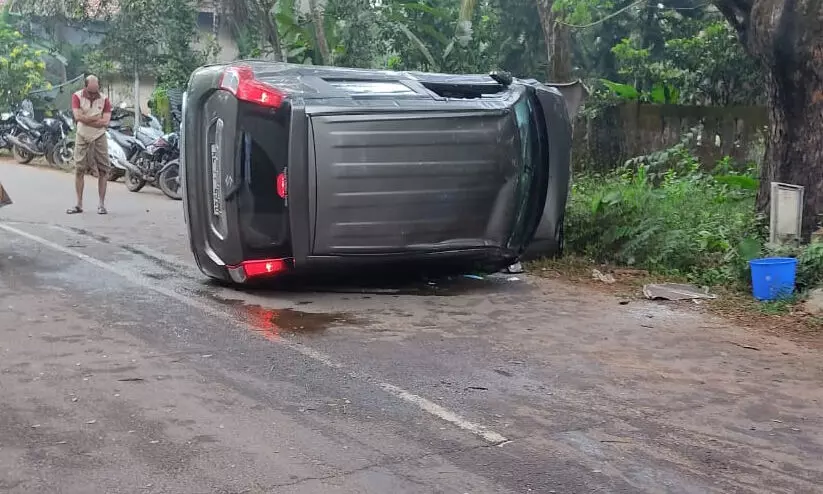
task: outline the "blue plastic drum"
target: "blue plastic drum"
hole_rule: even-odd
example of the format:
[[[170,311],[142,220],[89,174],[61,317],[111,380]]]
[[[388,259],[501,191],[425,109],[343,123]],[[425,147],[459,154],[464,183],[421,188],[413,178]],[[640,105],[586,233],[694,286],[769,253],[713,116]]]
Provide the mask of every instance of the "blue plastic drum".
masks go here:
[[[797,258],[782,258],[776,257],[751,260],[749,263],[751,268],[753,295],[757,300],[766,301],[789,298],[794,294],[797,263]]]

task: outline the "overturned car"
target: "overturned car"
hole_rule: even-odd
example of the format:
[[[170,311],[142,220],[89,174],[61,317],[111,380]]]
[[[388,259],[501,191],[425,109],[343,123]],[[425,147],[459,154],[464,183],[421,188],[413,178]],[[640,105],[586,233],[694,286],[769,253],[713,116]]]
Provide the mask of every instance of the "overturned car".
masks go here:
[[[571,127],[564,99],[558,91],[533,80],[515,80],[506,75],[455,75],[332,68],[257,61],[200,67],[191,77],[183,103],[181,150],[184,210],[192,251],[200,269],[211,278],[240,283],[293,270],[325,270],[370,264],[406,264],[449,269],[500,270],[519,259],[538,231],[549,232],[542,240],[546,254],[561,248],[570,170]]]

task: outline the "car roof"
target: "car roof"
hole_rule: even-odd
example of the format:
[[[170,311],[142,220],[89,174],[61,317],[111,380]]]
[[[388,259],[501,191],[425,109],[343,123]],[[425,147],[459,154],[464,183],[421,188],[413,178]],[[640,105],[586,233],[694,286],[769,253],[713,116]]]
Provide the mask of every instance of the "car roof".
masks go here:
[[[306,98],[321,98],[362,94],[430,98],[443,91],[461,91],[476,97],[495,94],[504,90],[505,86],[489,75],[461,75],[419,72],[364,69],[318,66],[256,60],[241,60],[224,66],[248,66],[253,70],[256,79],[291,94],[299,94]]]

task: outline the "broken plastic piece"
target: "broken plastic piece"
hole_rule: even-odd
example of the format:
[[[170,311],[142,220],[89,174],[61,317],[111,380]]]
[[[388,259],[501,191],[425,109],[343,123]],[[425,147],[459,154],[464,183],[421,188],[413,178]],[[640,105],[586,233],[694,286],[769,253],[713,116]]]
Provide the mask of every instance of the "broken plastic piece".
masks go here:
[[[716,295],[711,294],[706,290],[702,290],[695,285],[666,283],[664,284],[652,284],[644,285],[643,289],[643,293],[646,298],[652,300],[658,299],[676,301],[685,300],[708,299],[716,299]]]

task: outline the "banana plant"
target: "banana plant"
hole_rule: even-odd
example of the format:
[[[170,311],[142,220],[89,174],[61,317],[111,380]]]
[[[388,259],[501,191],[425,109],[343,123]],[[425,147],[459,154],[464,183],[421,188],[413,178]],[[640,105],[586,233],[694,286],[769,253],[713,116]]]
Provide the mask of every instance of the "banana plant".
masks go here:
[[[438,71],[446,71],[454,69],[452,59],[457,49],[468,50],[475,36],[475,27],[473,23],[478,5],[476,0],[462,0],[456,12],[447,8],[430,6],[413,0],[396,0],[388,3],[384,9],[384,14],[393,28],[404,36],[423,58],[427,69]],[[474,50],[482,52],[486,48],[481,45]]]

